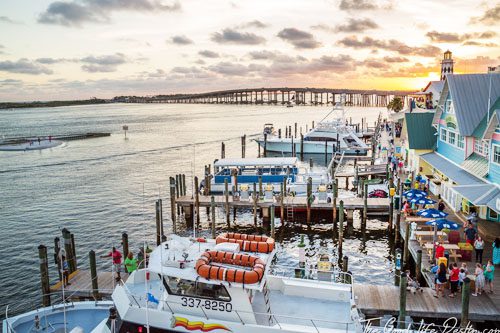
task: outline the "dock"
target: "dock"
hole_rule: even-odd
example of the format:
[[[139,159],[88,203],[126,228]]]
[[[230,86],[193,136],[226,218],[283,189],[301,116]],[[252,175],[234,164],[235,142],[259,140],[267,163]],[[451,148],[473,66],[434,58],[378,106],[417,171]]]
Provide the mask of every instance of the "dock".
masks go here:
[[[69,275],[69,285],[64,288],[65,289],[66,297],[72,300],[83,300],[94,299],[92,287],[92,283],[91,272],[88,270],[83,270],[79,269]],[[114,280],[112,272],[105,271],[101,271],[97,273],[98,286],[99,286],[98,290],[99,298],[104,299],[110,298],[116,282]],[[50,287],[50,291],[53,293],[57,293],[62,292],[62,282],[60,281]],[[127,274],[123,273],[121,274],[123,282],[125,282],[127,278]]]
[[[106,137],[111,136],[111,133],[103,132],[89,132],[85,133],[77,133],[69,134],[55,135],[51,136],[51,140],[65,141],[78,140]],[[23,137],[15,137],[7,138],[0,140],[0,145],[6,145],[19,144],[27,142],[31,140],[35,141],[39,138],[44,140],[48,140],[50,136],[44,135],[39,136],[33,135],[35,136]]]

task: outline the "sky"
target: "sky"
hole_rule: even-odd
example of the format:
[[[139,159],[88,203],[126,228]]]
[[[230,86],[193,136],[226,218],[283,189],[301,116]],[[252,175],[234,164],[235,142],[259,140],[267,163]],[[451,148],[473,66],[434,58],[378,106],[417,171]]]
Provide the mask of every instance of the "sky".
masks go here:
[[[306,87],[405,90],[419,90],[430,80],[438,80],[443,52],[449,49],[455,61],[455,73],[479,73],[487,71],[487,67],[500,65],[500,1],[464,0],[245,0],[1,0],[0,8],[0,101],[19,101],[106,98],[123,95],[149,95],[259,87]]]

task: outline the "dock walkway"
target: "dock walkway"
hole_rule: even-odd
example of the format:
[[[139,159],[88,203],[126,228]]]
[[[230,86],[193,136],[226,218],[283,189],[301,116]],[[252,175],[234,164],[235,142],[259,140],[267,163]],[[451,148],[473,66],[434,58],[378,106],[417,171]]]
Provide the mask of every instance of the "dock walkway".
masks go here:
[[[93,299],[92,290],[92,282],[90,270],[83,270],[79,269],[69,275],[69,285],[65,287],[66,297],[73,300],[86,299]],[[98,271],[97,277],[99,294],[101,298],[109,298],[116,284],[114,280],[112,272],[104,271]],[[62,282],[60,281],[50,288],[51,292],[62,292]],[[121,275],[123,281],[125,282],[128,276],[127,274],[123,273]]]

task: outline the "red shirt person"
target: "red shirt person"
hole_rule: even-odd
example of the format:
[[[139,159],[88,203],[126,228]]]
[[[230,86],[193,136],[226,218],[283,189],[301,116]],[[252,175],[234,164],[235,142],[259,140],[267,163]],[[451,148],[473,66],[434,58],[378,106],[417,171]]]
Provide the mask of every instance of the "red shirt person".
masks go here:
[[[103,258],[108,257],[112,257],[114,271],[117,272],[117,275],[120,276],[122,260],[122,254],[114,247],[112,247],[112,251],[107,254],[109,255],[102,256]]]
[[[445,249],[440,241],[437,246],[436,244],[435,254],[436,252],[436,259],[441,258],[439,257],[444,257],[444,253]]]

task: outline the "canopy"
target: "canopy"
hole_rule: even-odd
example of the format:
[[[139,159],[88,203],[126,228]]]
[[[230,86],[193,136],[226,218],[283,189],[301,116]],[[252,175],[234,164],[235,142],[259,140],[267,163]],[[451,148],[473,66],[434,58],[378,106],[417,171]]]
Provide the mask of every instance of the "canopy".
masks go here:
[[[446,219],[438,219],[434,220],[426,222],[427,225],[431,225],[436,226],[438,230],[445,229],[456,230],[460,228],[460,225],[452,221],[450,221]]]
[[[420,198],[414,198],[408,201],[411,203],[417,204],[419,205],[423,205],[434,204],[437,202],[433,200],[428,198],[422,197]]]
[[[298,159],[295,157],[271,157],[267,158],[230,158],[218,160],[214,164],[215,167],[228,166],[242,167],[247,166],[277,166],[281,167],[294,166],[297,164]]]
[[[439,210],[432,208],[427,209],[419,210],[416,214],[419,216],[431,218],[442,218],[448,216],[449,214]]]
[[[407,198],[422,198],[427,196],[427,192],[420,190],[416,189],[413,189],[403,192],[403,196]]]

